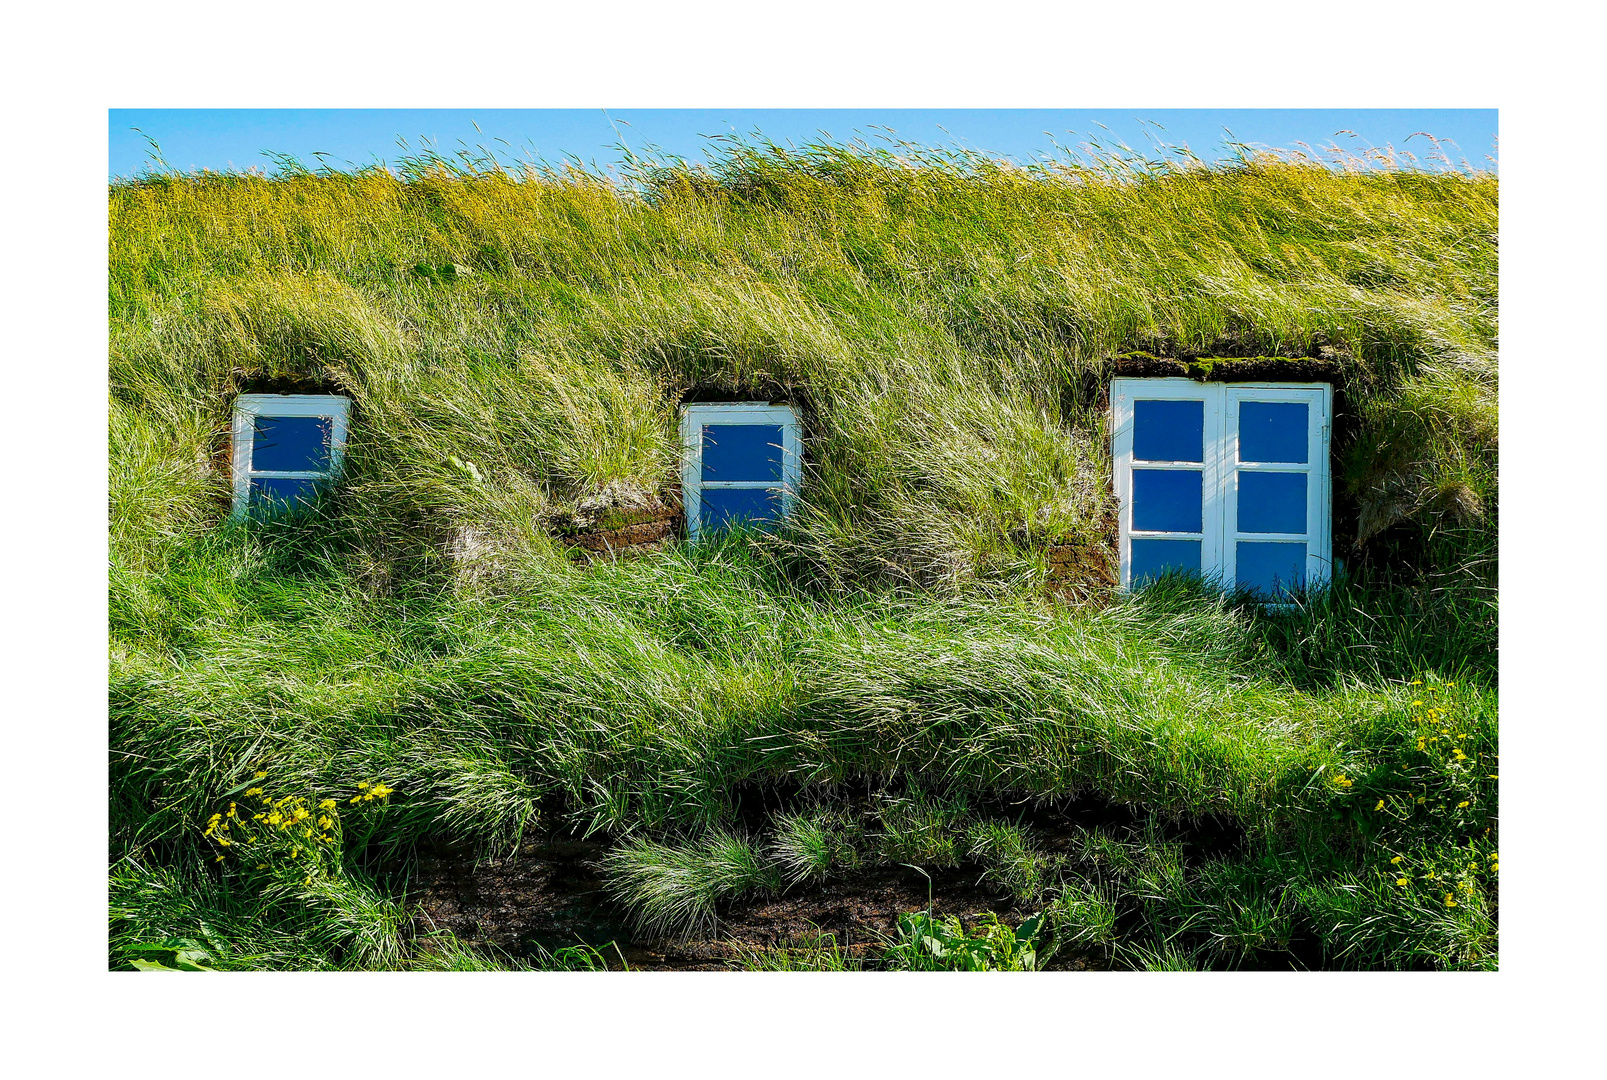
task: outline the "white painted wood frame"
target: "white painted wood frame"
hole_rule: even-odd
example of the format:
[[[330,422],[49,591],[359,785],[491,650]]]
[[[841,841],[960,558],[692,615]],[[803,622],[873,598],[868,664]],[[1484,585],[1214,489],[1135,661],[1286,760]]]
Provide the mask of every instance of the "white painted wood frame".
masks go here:
[[[763,402],[746,403],[697,403],[684,406],[681,417],[680,432],[683,449],[682,494],[689,540],[698,539],[701,522],[701,492],[704,488],[759,489],[779,490],[781,499],[781,518],[789,517],[793,511],[802,476],[802,445],[796,413],[791,407]],[[711,481],[702,479],[703,427],[710,426],[743,425],[779,425],[782,433],[782,481]]]
[[[336,395],[243,394],[237,397],[233,416],[232,443],[233,517],[244,517],[249,507],[251,481],[255,478],[271,478],[331,480],[338,476],[341,468],[349,423],[350,402],[348,398]],[[252,463],[257,417],[328,417],[331,421],[329,469],[320,471],[255,470]]]
[[[1230,590],[1236,584],[1236,558],[1238,541],[1306,543],[1305,580],[1308,588],[1322,586],[1332,578],[1330,440],[1333,392],[1330,384],[1256,383],[1202,383],[1183,378],[1119,378],[1112,381],[1110,398],[1114,487],[1118,498],[1120,589],[1132,588],[1131,540],[1149,538],[1201,541],[1201,575]],[[1202,473],[1202,532],[1192,533],[1135,530],[1132,525],[1134,405],[1137,400],[1198,400],[1204,407],[1204,444],[1201,462],[1142,462],[1141,469],[1193,469]],[[1241,472],[1305,473],[1306,477],[1306,530],[1299,533],[1248,533],[1237,531],[1237,500]],[[1303,463],[1264,463],[1239,460],[1239,405],[1244,402],[1307,403],[1307,461]]]

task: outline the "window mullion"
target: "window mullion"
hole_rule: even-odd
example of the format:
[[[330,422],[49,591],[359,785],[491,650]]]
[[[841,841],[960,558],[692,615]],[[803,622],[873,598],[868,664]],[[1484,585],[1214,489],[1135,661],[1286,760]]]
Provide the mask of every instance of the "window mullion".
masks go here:
[[[1237,428],[1236,417],[1230,417],[1225,385],[1210,385],[1207,400],[1207,465],[1206,488],[1210,493],[1210,510],[1205,521],[1210,537],[1211,560],[1206,572],[1218,575],[1224,584],[1231,586],[1234,572],[1234,549],[1229,540],[1229,522],[1236,510],[1236,478],[1232,471],[1232,461],[1236,460]]]

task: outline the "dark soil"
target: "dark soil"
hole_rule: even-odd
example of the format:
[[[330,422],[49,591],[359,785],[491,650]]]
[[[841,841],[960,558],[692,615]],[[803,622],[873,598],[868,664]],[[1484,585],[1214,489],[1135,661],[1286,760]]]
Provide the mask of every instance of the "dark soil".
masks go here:
[[[978,882],[979,869],[931,870],[931,877],[906,867],[877,868],[846,874],[820,885],[794,888],[777,897],[742,899],[722,908],[714,933],[688,941],[637,937],[622,914],[608,899],[591,863],[604,852],[603,844],[571,841],[526,844],[513,857],[476,861],[470,853],[441,849],[420,852],[411,900],[418,902],[417,928],[450,930],[465,942],[493,945],[518,958],[532,955],[584,943],[637,970],[726,970],[742,950],[782,947],[829,934],[850,957],[875,957],[883,951],[901,913],[930,909],[937,915],[957,915],[968,927],[990,911],[1012,926],[1032,913],[1017,908],[1010,898]],[[1057,966],[1086,967],[1084,958],[1066,957]]]
[[[714,930],[689,941],[641,936],[608,897],[595,867],[606,848],[605,843],[555,837],[525,844],[510,857],[477,860],[472,852],[447,846],[419,849],[407,900],[416,903],[418,930],[447,929],[468,943],[493,946],[521,959],[583,943],[599,951],[614,965],[640,970],[726,970],[746,951],[794,947],[828,935],[848,957],[877,958],[895,934],[899,914],[930,909],[939,916],[957,915],[968,928],[988,913],[1013,926],[1033,913],[986,881],[979,866],[921,870],[885,865],[846,873],[819,884],[789,888],[778,896],[744,898],[721,906]],[[1041,849],[1051,853],[1067,852],[1078,829],[1099,826],[1121,831],[1140,822],[1134,810],[1091,798],[1010,805],[986,800],[978,810],[1025,825]],[[1204,819],[1171,823],[1166,831],[1191,861],[1230,853],[1243,842],[1241,831],[1221,821]],[[752,831],[760,831],[768,816],[789,802],[788,793],[756,786],[737,793],[736,814]],[[1052,958],[1050,968],[1087,969],[1107,966],[1104,954],[1061,953]],[[870,810],[866,796],[840,792],[838,800],[863,812]],[[1301,955],[1300,960],[1310,965],[1317,957]],[[1286,956],[1273,966],[1288,967]]]

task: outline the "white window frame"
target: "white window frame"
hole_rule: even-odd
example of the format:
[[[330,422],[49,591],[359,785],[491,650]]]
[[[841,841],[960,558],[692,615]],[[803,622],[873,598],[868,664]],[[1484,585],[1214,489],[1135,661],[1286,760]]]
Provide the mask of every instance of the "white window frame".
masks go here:
[[[679,431],[683,448],[682,493],[689,540],[697,541],[701,522],[701,493],[703,489],[779,489],[781,493],[780,517],[784,519],[792,515],[802,475],[802,446],[797,414],[790,406],[761,402],[743,403],[697,403],[683,406]],[[782,432],[782,481],[707,481],[702,479],[702,430],[705,425],[779,425]]]
[[[249,509],[252,480],[258,478],[280,478],[330,481],[337,477],[341,468],[349,421],[350,400],[342,395],[241,394],[236,399],[232,426],[233,517],[244,517]],[[331,421],[329,468],[319,471],[255,470],[252,459],[256,421],[258,417],[328,417]]]
[[[1254,382],[1228,384],[1196,382],[1185,378],[1113,378],[1110,395],[1114,487],[1118,498],[1120,589],[1131,590],[1131,539],[1200,539],[1203,576],[1219,578],[1226,589],[1235,588],[1237,542],[1302,542],[1306,543],[1305,587],[1316,589],[1332,578],[1330,440],[1333,392],[1331,384]],[[1139,531],[1132,529],[1133,417],[1135,400],[1196,400],[1204,402],[1204,462],[1143,462],[1139,468],[1201,470],[1203,499],[1201,534]],[[1308,475],[1305,533],[1243,533],[1227,526],[1237,522],[1238,478],[1241,472],[1293,472]],[[1238,404],[1245,401],[1308,404],[1307,462],[1303,463],[1240,462],[1238,455]]]

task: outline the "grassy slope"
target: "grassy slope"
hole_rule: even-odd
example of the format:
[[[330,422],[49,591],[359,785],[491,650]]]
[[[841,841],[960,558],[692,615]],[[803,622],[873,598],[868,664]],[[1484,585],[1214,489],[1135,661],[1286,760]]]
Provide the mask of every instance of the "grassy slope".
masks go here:
[[[1319,937],[1332,964],[1492,964],[1495,714],[1496,180],[1487,176],[1328,172],[1287,163],[1121,177],[1113,167],[1050,173],[881,159],[824,146],[801,158],[736,149],[711,173],[647,171],[648,199],[580,174],[513,183],[495,173],[153,179],[111,189],[113,949],[163,936],[210,937],[223,962],[243,966],[383,966],[413,962],[394,882],[371,878],[377,856],[429,835],[490,846],[556,824],[697,845],[700,830],[731,826],[736,784],[778,784],[814,804],[844,783],[937,791],[952,799],[1090,795],[1170,818],[1212,814],[1246,832],[1233,859],[1171,867],[1161,840],[1115,862],[1096,853],[1123,838],[1089,834],[1087,859],[1038,870],[1022,892],[1071,912],[1091,889],[1127,912],[1119,954],[1171,964],[1180,941],[1214,964],[1275,951],[1294,933]],[[1113,353],[1129,350],[1303,354],[1333,348],[1353,388],[1337,483],[1368,539],[1354,578],[1299,616],[1272,619],[1176,590],[1073,616],[1038,603],[1044,540],[1098,540],[1109,468],[1097,390]],[[789,533],[580,574],[554,549],[547,531],[578,503],[656,490],[675,477],[674,404],[687,389],[800,400],[811,425],[803,515]],[[357,402],[347,480],[315,518],[246,528],[220,526],[226,482],[216,463],[234,391],[258,387],[339,387]],[[314,864],[286,832],[261,870],[198,834],[260,770],[266,795],[341,799]],[[763,854],[722,893],[776,886]],[[382,780],[398,794],[352,805],[358,783]],[[956,837],[995,827],[969,812],[950,821]],[[631,865],[632,840],[615,863],[628,896]],[[1005,875],[997,842],[975,856]]]

